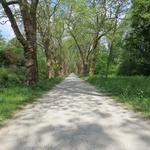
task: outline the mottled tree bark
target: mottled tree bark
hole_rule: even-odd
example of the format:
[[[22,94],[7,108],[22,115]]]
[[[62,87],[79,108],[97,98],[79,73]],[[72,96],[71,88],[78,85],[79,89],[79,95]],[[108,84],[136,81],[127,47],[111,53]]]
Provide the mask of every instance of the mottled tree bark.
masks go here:
[[[93,78],[94,76],[94,69],[96,60],[96,56],[94,55],[93,55],[90,63],[89,74],[90,78]]]
[[[55,72],[53,66],[51,55],[50,47],[50,43],[49,39],[47,39],[43,41],[45,53],[47,66],[47,75],[49,79],[56,77],[55,76]]]
[[[65,63],[62,63],[61,66],[61,70],[60,75],[64,76],[66,73],[66,67]]]
[[[8,17],[15,34],[17,38],[22,45],[24,49],[25,58],[26,74],[26,81],[28,85],[30,85],[35,84],[38,80],[38,71],[37,58],[37,54],[36,47],[37,49],[36,42],[36,11],[38,3],[38,0],[32,0],[30,4],[27,0],[21,0],[11,1],[1,0],[1,3],[7,16]],[[25,31],[25,37],[22,35],[20,31],[16,21],[14,15],[11,10],[9,6],[9,5],[13,5],[11,4],[18,4],[20,8],[21,16],[22,18]]]
[[[54,70],[51,62],[50,61],[49,59],[47,62],[48,76],[49,79],[56,77],[55,76]]]
[[[32,85],[36,83],[38,80],[38,71],[37,67],[38,69],[37,63],[36,48],[31,45],[32,46],[28,45],[27,46],[26,48],[25,46],[25,58],[26,74],[26,81],[28,85]]]
[[[86,74],[87,65],[86,64],[83,59],[81,62],[81,71],[80,72],[82,76],[85,76]]]

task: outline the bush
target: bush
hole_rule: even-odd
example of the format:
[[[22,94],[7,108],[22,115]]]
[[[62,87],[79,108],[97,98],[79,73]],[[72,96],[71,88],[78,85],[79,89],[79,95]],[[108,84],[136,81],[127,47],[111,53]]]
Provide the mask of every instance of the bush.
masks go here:
[[[14,48],[9,48],[5,49],[4,47],[4,49],[0,51],[0,66],[4,66],[8,67],[14,65],[20,67],[18,66],[23,66],[24,64],[24,57],[23,59],[22,55],[16,53]]]
[[[123,60],[119,69],[119,74],[124,75],[144,75],[149,76],[150,74],[150,14],[150,1],[146,0],[132,0],[131,16],[130,29],[126,36],[125,40],[123,56]]]
[[[17,74],[19,73],[14,70],[9,68],[0,68],[0,87],[3,87],[11,84],[22,83],[24,79],[23,75],[21,74]]]
[[[144,61],[143,57],[142,59],[139,53],[139,57],[136,56],[135,58],[134,54],[130,54],[131,52],[129,50],[125,52],[124,57],[125,58],[121,64],[120,65],[118,69],[118,75],[126,75],[124,76],[129,75],[127,76],[136,75],[142,75],[149,76],[150,74],[150,65],[148,61]],[[138,55],[137,52],[136,55]]]

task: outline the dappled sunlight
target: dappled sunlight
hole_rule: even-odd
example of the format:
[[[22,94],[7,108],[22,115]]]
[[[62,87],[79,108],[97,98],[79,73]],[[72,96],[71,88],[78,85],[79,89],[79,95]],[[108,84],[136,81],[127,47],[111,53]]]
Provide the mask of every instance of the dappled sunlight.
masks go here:
[[[57,85],[54,89],[46,94],[41,98],[37,101],[32,104],[27,106],[25,110],[19,113],[17,118],[9,122],[7,126],[1,129],[0,134],[0,149],[11,150],[29,150],[31,149],[42,150],[40,149],[49,150],[100,150],[98,149],[107,150],[141,150],[141,147],[147,149],[150,145],[150,128],[149,123],[146,122],[139,117],[133,112],[125,109],[119,104],[118,104],[108,97],[102,94],[97,92],[94,87],[90,86],[73,74],[61,83],[62,84]]]

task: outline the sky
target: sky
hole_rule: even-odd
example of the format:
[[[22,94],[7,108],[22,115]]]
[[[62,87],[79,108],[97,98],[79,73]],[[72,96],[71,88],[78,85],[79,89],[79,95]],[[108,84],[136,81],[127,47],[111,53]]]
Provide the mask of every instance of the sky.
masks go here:
[[[4,25],[0,24],[0,31],[5,40],[8,41],[14,37],[15,37],[13,30],[12,30],[10,22],[5,23]]]
[[[4,25],[0,24],[0,31],[5,40],[7,41],[11,40],[14,36],[15,37],[13,30],[11,27],[11,25],[9,21],[7,21]],[[0,4],[0,11],[2,9]],[[52,1],[54,2],[57,0]],[[1,21],[1,20],[0,19],[0,21]]]
[[[8,41],[14,37],[14,33],[12,27],[11,29],[11,25],[9,21],[6,21],[9,19],[5,18],[1,18],[0,21],[0,32],[6,41]],[[2,14],[3,10],[1,4],[0,5],[0,16]],[[1,23],[6,22],[4,25]]]
[[[5,24],[4,25],[0,24],[0,31],[5,40],[8,41],[12,39],[14,37],[15,37],[13,30],[11,27],[11,25],[9,21]],[[53,4],[56,3],[57,0],[53,0],[52,2]],[[0,12],[2,9],[2,7],[0,3]],[[2,21],[4,20],[0,20],[0,22]],[[17,7],[16,5],[15,7]]]

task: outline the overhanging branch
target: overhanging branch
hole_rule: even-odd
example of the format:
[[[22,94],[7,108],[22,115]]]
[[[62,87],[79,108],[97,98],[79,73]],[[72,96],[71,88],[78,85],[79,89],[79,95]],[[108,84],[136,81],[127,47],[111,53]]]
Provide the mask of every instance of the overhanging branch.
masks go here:
[[[18,1],[11,1],[7,2],[7,5],[11,5],[18,4]]]
[[[21,44],[25,46],[26,44],[25,45],[25,40],[19,29],[19,28],[13,14],[12,13],[12,12],[7,3],[6,0],[1,0],[1,3],[7,16],[8,17],[12,27],[15,33],[17,38],[21,43]]]

